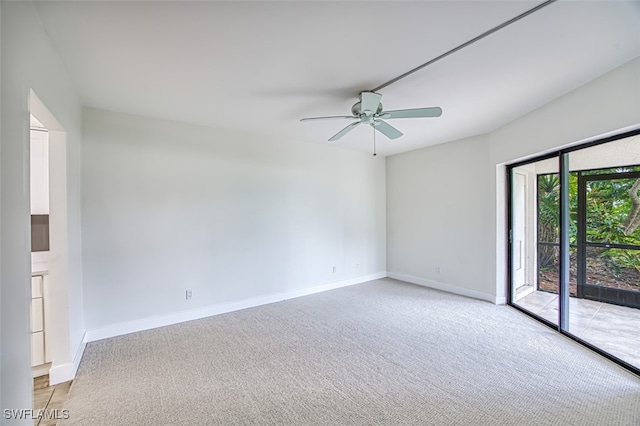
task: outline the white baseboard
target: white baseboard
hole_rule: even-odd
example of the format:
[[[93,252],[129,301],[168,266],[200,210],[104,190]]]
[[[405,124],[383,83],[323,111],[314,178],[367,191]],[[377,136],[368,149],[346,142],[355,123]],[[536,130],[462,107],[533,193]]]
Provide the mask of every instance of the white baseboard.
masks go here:
[[[66,382],[74,379],[78,368],[86,347],[86,332],[77,349],[72,362],[52,366],[49,371],[49,381],[50,385]]]
[[[321,285],[308,288],[301,289],[234,302],[219,304],[191,310],[178,312],[171,314],[146,318],[114,324],[86,331],[84,343],[160,327],[231,312],[313,294],[386,277],[386,272],[380,272],[375,274]]]
[[[393,272],[387,272],[387,276],[391,278],[439,290],[463,296],[490,302],[498,305],[503,299],[502,304],[506,303],[506,299],[503,297],[497,297],[491,294],[456,286],[431,280],[412,276]]]

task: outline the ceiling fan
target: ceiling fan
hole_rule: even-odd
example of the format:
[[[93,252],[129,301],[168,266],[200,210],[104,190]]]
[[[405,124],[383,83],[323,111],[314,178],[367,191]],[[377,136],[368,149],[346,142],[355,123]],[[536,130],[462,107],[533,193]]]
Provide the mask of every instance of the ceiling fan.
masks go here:
[[[386,119],[436,117],[442,116],[442,109],[438,107],[407,109],[388,111],[384,111],[381,101],[382,94],[364,91],[360,93],[359,101],[353,105],[351,111],[353,115],[347,116],[332,116],[303,118],[299,121],[307,121],[337,119],[349,119],[356,120],[330,138],[329,141],[335,141],[339,139],[361,124],[367,124],[391,139],[396,139],[403,135],[399,130],[382,120]]]

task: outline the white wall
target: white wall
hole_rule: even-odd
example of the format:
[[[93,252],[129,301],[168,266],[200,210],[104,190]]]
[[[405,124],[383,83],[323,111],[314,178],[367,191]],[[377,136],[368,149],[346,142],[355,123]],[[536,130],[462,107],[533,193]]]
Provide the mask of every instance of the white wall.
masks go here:
[[[506,220],[505,163],[586,140],[619,129],[640,125],[640,59],[636,59],[483,137],[464,140],[397,155],[387,158],[387,194],[389,271],[398,275],[408,275],[429,284],[432,279],[448,290],[483,298],[488,294],[498,302],[503,302],[506,295]],[[451,258],[452,267],[467,261],[469,266],[443,270],[441,276],[435,275],[434,266],[442,256],[438,246],[445,235],[453,241],[460,242],[470,239],[471,245],[446,246],[441,249]],[[462,177],[443,176],[444,170],[468,175],[468,180],[477,191],[488,191],[487,197],[480,197],[474,192],[459,195],[453,191],[439,190],[434,185],[460,186],[466,181]],[[392,194],[407,192],[411,194],[399,198]],[[485,219],[480,225],[475,220],[476,214]],[[464,196],[472,196],[473,203],[465,203]],[[402,213],[413,206],[416,211],[410,214]],[[484,141],[484,152],[477,148]],[[405,187],[413,181],[413,189]],[[425,188],[425,181],[434,182]],[[443,196],[434,200],[434,194]]]
[[[83,241],[86,326],[90,330],[115,324],[306,288],[337,281],[352,279],[385,271],[385,159],[356,152],[299,142],[275,140],[249,134],[230,133],[214,129],[85,108],[82,165]],[[184,299],[187,288],[193,291],[193,300]]]
[[[2,174],[2,147],[4,138],[3,135],[3,128],[2,123],[3,119],[2,110],[2,103],[0,99],[0,241],[3,241],[2,220],[3,202],[1,194],[1,190],[4,180]],[[4,338],[0,337],[0,410],[6,406],[3,394],[3,386],[1,385],[5,380],[5,376],[3,372],[4,368],[3,342]],[[2,245],[0,242],[0,331],[2,331],[4,326],[2,300],[2,289],[4,286],[4,281],[2,255]],[[0,93],[1,95],[4,84],[1,62],[2,64],[2,57],[1,53],[3,48],[2,41],[2,3],[0,0]]]
[[[399,155],[387,157],[387,269],[391,276],[413,282],[418,282],[446,290],[451,290],[450,286],[464,289],[468,295],[491,300],[492,294],[485,285],[490,279],[491,265],[483,258],[492,236],[487,225],[491,220],[489,204],[492,189],[489,184],[490,175],[487,165],[489,158],[488,138],[484,135]]]
[[[66,172],[68,223],[67,233],[69,298],[64,301],[68,308],[69,324],[66,331],[68,346],[62,355],[70,361],[82,338],[82,309],[81,288],[79,174],[81,115],[80,104],[63,65],[46,35],[33,4],[29,2],[2,2],[1,29],[1,55],[2,71],[0,176],[1,188],[0,204],[1,260],[0,264],[1,290],[0,304],[1,346],[0,364],[2,372],[2,408],[31,408],[32,388],[30,364],[29,313],[30,286],[29,153],[29,109],[30,89],[33,89],[66,131]],[[31,419],[21,423],[32,424]]]

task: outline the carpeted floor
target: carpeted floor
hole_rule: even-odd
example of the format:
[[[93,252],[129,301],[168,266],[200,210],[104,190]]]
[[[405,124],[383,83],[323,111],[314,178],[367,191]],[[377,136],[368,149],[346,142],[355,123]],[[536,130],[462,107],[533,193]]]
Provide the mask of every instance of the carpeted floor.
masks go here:
[[[640,379],[513,309],[386,279],[375,281],[274,304],[91,343],[87,347],[67,403],[70,418],[58,424],[66,425],[518,425],[578,425],[583,426],[640,425]]]

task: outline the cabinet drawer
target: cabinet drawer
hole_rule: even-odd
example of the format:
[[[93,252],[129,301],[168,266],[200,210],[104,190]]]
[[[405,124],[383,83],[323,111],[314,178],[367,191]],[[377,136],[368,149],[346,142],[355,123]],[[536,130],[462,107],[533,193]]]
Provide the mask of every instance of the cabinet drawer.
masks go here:
[[[31,280],[32,292],[32,298],[39,298],[43,297],[43,278],[42,274],[37,276],[33,276]]]

